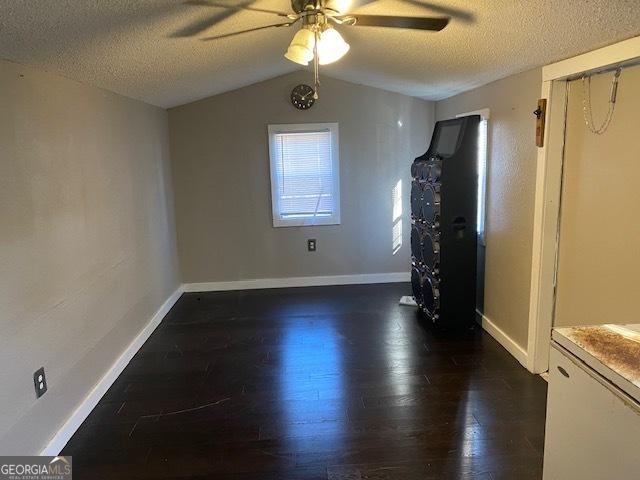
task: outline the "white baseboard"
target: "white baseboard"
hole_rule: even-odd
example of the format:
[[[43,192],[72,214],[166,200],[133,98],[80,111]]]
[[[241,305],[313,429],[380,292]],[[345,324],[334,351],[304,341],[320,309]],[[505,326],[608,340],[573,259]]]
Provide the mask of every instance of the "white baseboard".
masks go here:
[[[481,320],[481,327],[488,333],[499,343],[528,370],[528,356],[527,351],[518,344],[486,316],[478,311],[476,312]]]
[[[93,388],[54,436],[40,454],[44,456],[54,456],[59,454],[69,440],[98,403],[103,396],[142,346],[183,293],[183,289],[181,285],[164,303],[153,316],[147,324]]]
[[[188,283],[184,284],[184,292],[190,292],[223,291],[257,289],[319,286],[363,284],[406,282],[410,281],[410,272],[396,272],[394,273],[360,274],[350,275],[320,276],[277,278],[214,282],[192,283]]]

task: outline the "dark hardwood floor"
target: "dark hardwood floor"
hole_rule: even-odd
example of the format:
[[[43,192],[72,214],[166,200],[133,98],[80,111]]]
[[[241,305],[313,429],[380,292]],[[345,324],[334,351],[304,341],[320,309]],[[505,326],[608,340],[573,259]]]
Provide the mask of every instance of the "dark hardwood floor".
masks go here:
[[[258,480],[324,480],[531,479],[541,479],[545,410],[546,382],[530,374],[487,334],[479,330],[464,336],[439,334],[417,319],[414,308],[398,306],[399,296],[411,292],[407,284],[375,285],[184,294],[67,445],[62,454],[73,456],[74,479],[183,478]]]

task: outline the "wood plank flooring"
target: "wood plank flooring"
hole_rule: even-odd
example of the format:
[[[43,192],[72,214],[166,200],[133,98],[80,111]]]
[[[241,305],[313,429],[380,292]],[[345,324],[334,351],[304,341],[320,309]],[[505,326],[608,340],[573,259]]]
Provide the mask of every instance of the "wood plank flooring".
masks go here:
[[[67,445],[62,454],[73,456],[74,479],[154,479],[317,480],[541,479],[546,382],[530,374],[487,334],[478,330],[467,335],[438,334],[416,316],[415,309],[398,305],[399,297],[411,291],[407,284],[388,284],[184,294]]]

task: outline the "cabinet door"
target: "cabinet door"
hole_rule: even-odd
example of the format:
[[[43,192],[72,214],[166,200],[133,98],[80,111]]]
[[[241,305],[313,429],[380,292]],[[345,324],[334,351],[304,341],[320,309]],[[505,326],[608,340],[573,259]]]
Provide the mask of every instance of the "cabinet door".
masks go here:
[[[544,460],[544,480],[622,480],[640,478],[640,406],[611,387],[607,387],[604,379],[599,380],[581,367],[580,362],[569,353],[565,353],[551,347]]]

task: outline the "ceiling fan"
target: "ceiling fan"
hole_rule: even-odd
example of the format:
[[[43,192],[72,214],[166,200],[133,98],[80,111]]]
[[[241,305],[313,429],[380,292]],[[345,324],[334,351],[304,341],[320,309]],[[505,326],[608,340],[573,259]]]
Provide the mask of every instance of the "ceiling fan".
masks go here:
[[[246,33],[272,28],[290,27],[300,22],[301,27],[295,34],[284,55],[288,60],[305,66],[313,61],[316,86],[314,96],[316,99],[319,81],[318,65],[325,65],[337,61],[349,51],[350,47],[335,27],[363,26],[438,31],[444,29],[450,21],[450,16],[434,17],[424,17],[358,14],[347,12],[352,0],[291,0],[292,12],[288,13],[252,6],[253,1],[246,1],[241,4],[232,5],[214,0],[188,0],[183,3],[187,5],[204,6],[226,9],[229,14],[239,11],[252,11],[275,15],[281,18],[282,22],[229,33],[200,38],[204,41],[217,40]],[[200,33],[219,22],[220,18],[214,17],[197,23],[183,30],[178,36],[192,36]],[[418,0],[403,0],[405,2],[445,13],[459,13],[454,10],[437,7],[433,5],[422,3]],[[376,0],[356,0],[355,8]]]

